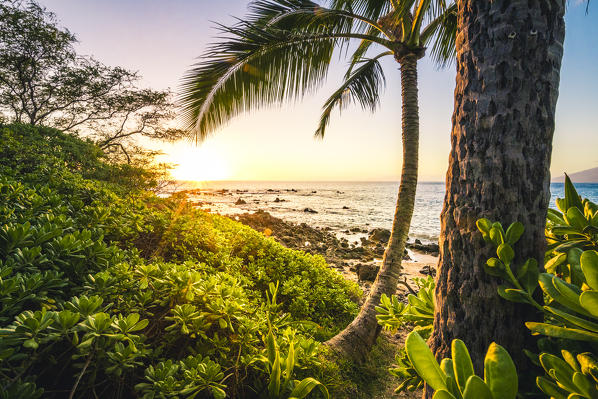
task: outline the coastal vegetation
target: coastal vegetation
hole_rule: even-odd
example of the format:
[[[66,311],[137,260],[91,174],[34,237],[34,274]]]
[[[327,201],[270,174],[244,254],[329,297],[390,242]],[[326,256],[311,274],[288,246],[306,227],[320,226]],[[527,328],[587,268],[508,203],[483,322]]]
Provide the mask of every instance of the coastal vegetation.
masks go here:
[[[201,396],[262,397],[270,388],[264,382],[284,378],[278,390],[280,399],[298,387],[294,380],[313,376],[334,387],[334,372],[324,360],[325,349],[320,344],[347,324],[357,312],[358,287],[327,267],[323,258],[288,249],[250,228],[229,219],[194,209],[182,197],[160,198],[138,187],[140,180],[152,184],[142,170],[126,165],[113,166],[105,162],[105,154],[95,145],[54,129],[15,124],[0,126],[0,226],[0,295],[2,306],[0,314],[1,398],[58,397],[154,397]]]
[[[566,178],[565,197],[557,200],[558,210],[550,209],[546,227],[548,245],[543,269],[534,258],[518,258],[514,248],[525,235],[524,224],[515,221],[505,230],[501,223],[482,218],[476,223],[483,240],[495,249],[496,257],[489,258],[484,267],[486,273],[502,280],[503,284],[498,285],[496,296],[509,302],[524,304],[542,314],[541,321],[528,321],[524,324],[530,336],[539,336],[534,345],[523,350],[533,365],[531,372],[540,391],[551,398],[592,398],[598,396],[598,355],[596,347],[598,340],[598,235],[598,205],[580,197],[570,180]],[[424,381],[435,391],[434,398],[514,398],[517,393],[531,395],[536,394],[527,387],[518,387],[518,376],[514,363],[506,350],[495,343],[491,344],[484,360],[484,381],[475,376],[474,367],[466,346],[460,339],[452,342],[452,359],[444,359],[439,365],[421,336],[427,337],[432,326],[431,320],[424,317],[435,311],[425,288],[422,295],[409,297],[409,306],[402,305],[394,298],[385,298],[378,310],[380,324],[387,328],[394,328],[410,321],[416,328],[407,337],[404,356],[399,360],[400,368],[395,371],[403,381],[397,390],[413,390],[422,386]],[[529,378],[530,374],[519,371],[520,376]]]
[[[566,174],[563,195],[550,210],[549,170],[563,45],[565,1],[538,1],[332,0],[326,6],[306,0],[252,0],[249,15],[234,26],[220,26],[225,35],[184,78],[180,100],[187,127],[176,127],[172,92],[141,88],[138,73],[106,65],[75,51],[76,36],[58,25],[56,17],[34,1],[0,0],[0,398],[262,398],[273,399],[389,397],[387,391],[438,399],[513,399],[517,397],[598,398],[598,204],[581,197]],[[359,247],[315,227],[293,225],[262,211],[233,218],[201,210],[182,190],[166,194],[167,166],[156,164],[155,153],[138,146],[137,137],[174,141],[189,136],[201,142],[238,113],[309,94],[323,83],[336,51],[348,55],[349,67],[340,88],[326,100],[315,136],[323,137],[333,111],[353,102],[375,111],[386,79],[379,59],[390,56],[399,64],[401,77],[403,168],[392,230],[374,229]],[[446,195],[441,220],[438,277],[428,265],[425,277],[399,281],[414,205],[418,168],[419,124],[417,64],[428,50],[439,67],[456,60],[457,81]],[[359,283],[348,280],[326,261],[370,260],[383,254],[380,267],[356,266]],[[380,46],[383,51],[372,58],[367,54]],[[399,282],[410,294],[397,292]]]
[[[235,25],[219,27],[227,38],[214,44],[207,54],[186,76],[182,89],[182,103],[188,127],[196,139],[202,140],[223,124],[243,111],[304,96],[320,86],[324,81],[336,50],[346,52],[354,41],[360,42],[350,58],[349,68],[340,87],[327,99],[315,136],[323,138],[333,110],[342,109],[348,104],[357,103],[364,109],[375,110],[379,104],[380,92],[385,83],[385,76],[379,60],[390,55],[398,62],[401,72],[403,165],[391,235],[375,282],[359,314],[350,325],[327,343],[337,351],[354,360],[362,361],[376,341],[379,331],[376,321],[375,307],[380,303],[381,296],[394,293],[401,273],[401,264],[413,212],[418,174],[419,122],[417,64],[430,45],[433,58],[440,65],[450,64],[455,54],[456,4],[443,1],[402,1],[332,0],[329,8],[310,1],[294,0],[260,0],[250,3],[251,14]],[[369,50],[383,51],[372,57],[366,56]]]

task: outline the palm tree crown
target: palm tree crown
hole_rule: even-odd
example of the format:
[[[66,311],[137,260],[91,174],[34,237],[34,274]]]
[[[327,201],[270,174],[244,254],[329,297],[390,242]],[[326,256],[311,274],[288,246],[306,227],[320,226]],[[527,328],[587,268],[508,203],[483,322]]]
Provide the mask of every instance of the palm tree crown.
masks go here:
[[[365,109],[375,110],[386,80],[379,60],[386,56],[394,56],[399,63],[406,54],[415,54],[421,59],[427,46],[431,46],[432,57],[441,66],[453,59],[456,27],[456,6],[443,0],[331,0],[327,8],[308,0],[256,0],[251,3],[249,17],[233,26],[219,25],[222,36],[217,43],[213,44],[183,79],[180,101],[187,129],[200,141],[241,112],[299,97],[312,92],[322,84],[326,77],[335,49],[346,50],[349,42],[356,39],[360,43],[351,56],[348,70],[341,86],[326,100],[316,135],[323,137],[332,111],[355,102]],[[377,47],[383,51],[372,57],[366,57],[367,52]]]

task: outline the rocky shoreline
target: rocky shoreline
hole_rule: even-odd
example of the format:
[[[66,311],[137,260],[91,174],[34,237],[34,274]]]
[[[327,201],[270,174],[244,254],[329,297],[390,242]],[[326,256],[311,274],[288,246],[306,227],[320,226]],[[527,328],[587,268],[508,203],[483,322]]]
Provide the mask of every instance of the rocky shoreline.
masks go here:
[[[252,213],[245,213],[230,217],[274,239],[287,247],[323,256],[330,266],[342,273],[347,279],[357,282],[366,294],[377,274],[382,256],[390,235],[390,230],[377,228],[371,230],[359,229],[344,233],[367,234],[367,238],[362,236],[358,242],[351,243],[345,238],[339,238],[327,228],[312,227],[305,223],[295,224],[273,216],[265,211],[259,210]],[[418,240],[408,241],[403,263],[404,282],[410,284],[412,278],[435,274],[438,252],[438,244],[424,244]],[[399,285],[397,294],[403,296],[407,290],[406,285]]]

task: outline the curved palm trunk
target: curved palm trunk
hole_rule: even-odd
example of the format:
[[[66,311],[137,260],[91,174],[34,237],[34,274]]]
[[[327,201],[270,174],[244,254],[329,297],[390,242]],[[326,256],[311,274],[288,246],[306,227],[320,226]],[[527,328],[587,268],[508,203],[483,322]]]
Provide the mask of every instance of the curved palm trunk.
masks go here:
[[[417,184],[418,164],[419,124],[417,74],[417,55],[409,54],[401,58],[402,117],[403,164],[398,196],[390,239],[383,258],[382,265],[368,297],[362,307],[357,317],[341,332],[326,343],[332,348],[355,361],[362,361],[373,346],[380,331],[380,327],[377,322],[375,307],[379,305],[381,294],[391,295],[395,293],[401,270],[401,264],[413,212]]]

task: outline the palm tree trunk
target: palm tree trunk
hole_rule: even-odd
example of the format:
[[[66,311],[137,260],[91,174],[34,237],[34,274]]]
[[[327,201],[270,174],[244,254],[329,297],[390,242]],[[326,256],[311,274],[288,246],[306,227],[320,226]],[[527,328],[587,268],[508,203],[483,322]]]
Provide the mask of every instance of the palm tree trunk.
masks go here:
[[[382,294],[390,295],[395,294],[401,271],[401,265],[414,207],[417,182],[418,166],[419,124],[417,75],[417,55],[409,54],[400,58],[401,72],[402,104],[402,126],[403,164],[398,196],[390,239],[384,255],[381,267],[369,295],[356,318],[341,332],[327,342],[329,346],[347,357],[356,361],[363,361],[375,342],[381,327],[377,324],[375,307],[379,305]]]
[[[441,220],[440,253],[436,291],[436,311],[433,334],[430,343],[438,359],[449,357],[452,338],[462,339],[469,348],[477,374],[483,376],[483,358],[490,343],[494,341],[507,348],[515,361],[520,375],[531,375],[522,348],[536,349],[523,322],[539,319],[535,309],[530,306],[508,302],[497,295],[497,279],[485,274],[483,267],[487,259],[495,254],[476,229],[475,221],[482,217],[500,221],[506,225],[518,220],[525,225],[526,232],[516,246],[517,262],[533,257],[543,264],[545,245],[544,231],[548,204],[550,199],[549,174],[561,61],[563,52],[565,0],[498,0],[490,1],[464,0],[459,2],[459,15],[457,41],[457,72],[451,141],[452,147],[446,181],[447,188]]]

